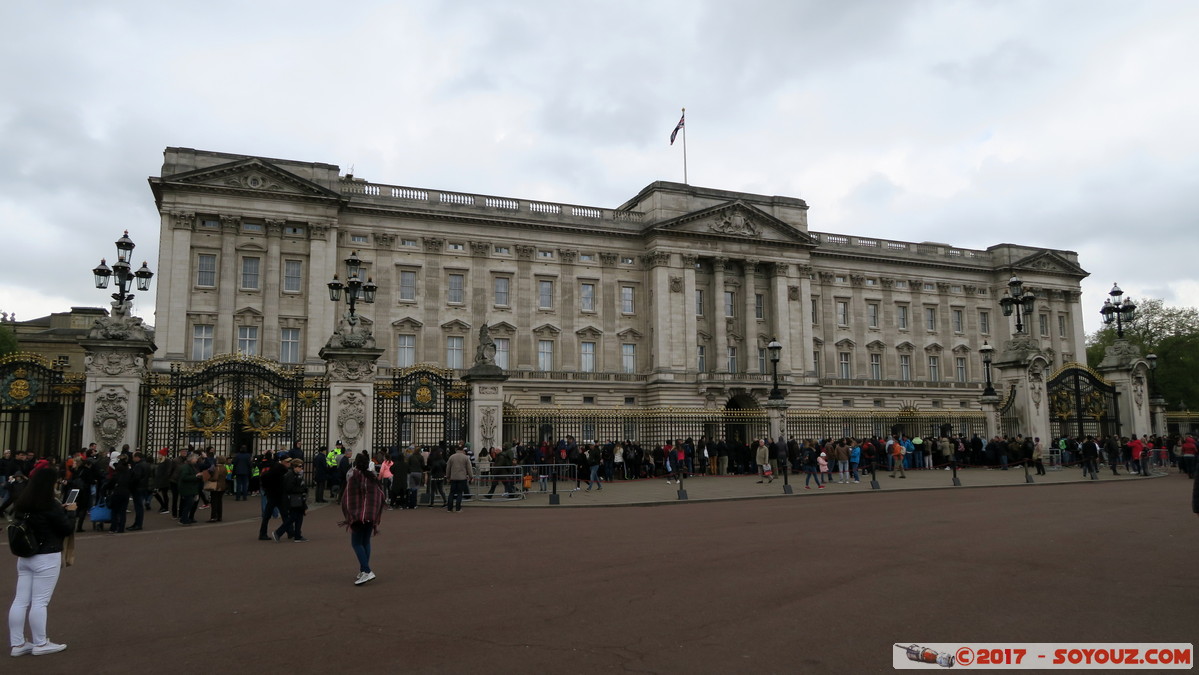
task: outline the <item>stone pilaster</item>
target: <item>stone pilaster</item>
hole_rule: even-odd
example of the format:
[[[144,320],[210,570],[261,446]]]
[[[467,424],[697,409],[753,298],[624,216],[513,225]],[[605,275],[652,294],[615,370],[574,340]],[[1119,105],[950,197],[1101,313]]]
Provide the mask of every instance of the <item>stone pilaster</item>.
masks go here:
[[[715,354],[716,362],[714,372],[721,373],[728,373],[728,346],[727,325],[724,300],[725,286],[725,270],[729,262],[728,258],[718,257],[713,260],[713,273],[714,277],[712,310],[713,316],[712,321],[714,330]]]

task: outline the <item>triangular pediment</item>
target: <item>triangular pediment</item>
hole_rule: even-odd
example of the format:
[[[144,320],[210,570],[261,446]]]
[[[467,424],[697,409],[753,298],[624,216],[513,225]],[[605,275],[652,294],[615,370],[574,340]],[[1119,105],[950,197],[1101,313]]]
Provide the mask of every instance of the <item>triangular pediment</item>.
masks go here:
[[[1056,252],[1052,251],[1040,251],[1013,263],[1012,268],[1055,274],[1060,274],[1085,277],[1090,275],[1078,265]]]
[[[559,335],[561,332],[560,328],[550,323],[546,323],[532,330],[532,332],[540,337],[550,337]]]
[[[880,352],[885,350],[887,345],[880,340],[873,340],[866,345],[867,349],[874,352]]]
[[[391,323],[392,327],[403,329],[417,330],[423,327],[423,323],[410,317],[405,317]]]
[[[469,324],[461,320],[453,319],[440,325],[440,328],[445,331],[469,332],[471,328]]]
[[[492,334],[505,335],[510,335],[515,334],[516,330],[515,326],[505,321],[501,321],[489,325],[489,330]]]
[[[970,353],[970,347],[965,344],[960,344],[955,346],[952,350],[953,354],[964,355]]]
[[[595,339],[602,337],[603,333],[598,329],[592,326],[587,326],[576,331],[576,335],[582,338]]]
[[[283,169],[261,158],[251,157],[227,163],[163,177],[162,182],[177,185],[199,186],[258,193],[295,195],[341,199],[338,193]]]
[[[910,352],[914,351],[915,345],[908,341],[903,341],[895,346],[896,351],[903,352]]]
[[[234,314],[236,316],[247,316],[245,315],[263,317],[263,312],[259,310],[252,307],[244,307],[240,309],[235,311]]]
[[[697,337],[702,341],[707,341],[711,340],[712,336],[711,334],[700,329],[697,333]]]
[[[635,329],[629,328],[616,334],[617,336],[623,340],[638,340],[642,339],[643,335]]]
[[[924,349],[927,353],[934,354],[938,354],[942,352],[942,348],[939,344],[934,342],[934,343],[927,345]]]
[[[856,347],[856,343],[852,340],[847,338],[844,338],[835,343],[836,346],[845,349],[852,349]]]
[[[653,226],[649,229],[654,232],[723,238],[746,239],[767,242],[784,242],[804,245],[815,246],[816,242],[806,233],[784,221],[741,200],[736,200],[668,220]]]

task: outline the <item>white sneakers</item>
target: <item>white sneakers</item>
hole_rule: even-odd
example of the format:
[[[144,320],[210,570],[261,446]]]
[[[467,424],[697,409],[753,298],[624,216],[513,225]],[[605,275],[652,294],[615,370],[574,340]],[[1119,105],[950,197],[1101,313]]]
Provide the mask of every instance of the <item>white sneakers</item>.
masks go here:
[[[49,642],[36,646],[30,642],[26,642],[20,646],[15,646],[11,648],[11,656],[16,657],[28,654],[32,654],[36,656],[52,654],[65,650],[68,645]]]
[[[367,582],[376,578],[376,575],[372,572],[360,572],[356,578],[355,585],[361,585]]]

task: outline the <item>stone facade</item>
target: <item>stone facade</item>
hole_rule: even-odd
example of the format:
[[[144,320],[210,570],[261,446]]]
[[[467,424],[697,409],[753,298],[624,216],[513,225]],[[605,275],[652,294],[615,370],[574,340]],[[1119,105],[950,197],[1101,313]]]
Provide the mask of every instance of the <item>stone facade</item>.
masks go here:
[[[168,147],[160,176],[149,179],[162,218],[155,354],[160,361],[198,360],[238,349],[323,370],[320,350],[337,326],[343,308],[330,301],[326,286],[352,251],[362,259],[364,273],[378,284],[377,302],[357,308],[382,351],[379,369],[427,362],[466,371],[475,347],[473,334],[486,322],[496,343],[495,361],[508,372],[503,395],[508,405],[721,407],[732,399],[761,406],[772,387],[766,345],[775,337],[783,346],[778,372],[791,407],[977,408],[984,377],[978,347],[1004,344],[1013,330],[997,303],[1013,271],[1039,296],[1029,332],[1054,368],[1082,356],[1084,341],[1079,283],[1085,275],[1074,252],[1005,244],[982,250],[809,231],[805,201],[656,181],[618,208],[599,208],[372,183],[340,172],[337,166]]]

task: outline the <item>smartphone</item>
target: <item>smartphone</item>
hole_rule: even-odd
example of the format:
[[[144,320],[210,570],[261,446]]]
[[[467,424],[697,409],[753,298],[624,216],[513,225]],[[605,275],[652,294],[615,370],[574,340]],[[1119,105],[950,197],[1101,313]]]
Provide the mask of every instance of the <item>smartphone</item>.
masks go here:
[[[79,489],[71,489],[67,496],[65,503],[67,505],[76,503],[79,492]]]

